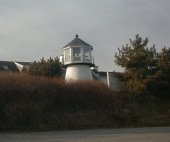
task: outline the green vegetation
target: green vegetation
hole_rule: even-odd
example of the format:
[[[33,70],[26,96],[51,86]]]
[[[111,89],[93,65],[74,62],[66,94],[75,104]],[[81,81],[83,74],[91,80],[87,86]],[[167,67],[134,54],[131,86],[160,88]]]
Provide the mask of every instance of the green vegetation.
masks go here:
[[[149,47],[148,46],[148,38],[143,39],[138,35],[137,34],[135,40],[130,40],[130,44],[128,44],[120,49],[117,50],[119,50],[119,54],[115,54],[116,60],[115,59],[116,64],[117,64],[125,68],[124,81],[124,91],[127,93],[135,95],[150,93],[154,93],[163,94],[160,92],[165,92],[163,93],[169,95],[170,89],[170,48],[166,48],[164,47],[160,53],[156,51],[155,46]]]
[[[43,58],[39,60],[41,61],[36,62],[35,60],[34,63],[31,65],[30,66],[28,72],[29,74],[39,76],[55,77],[60,77],[62,72],[61,67],[61,63],[60,63],[58,58],[56,57],[57,58],[52,59],[54,58],[50,58],[46,60]]]
[[[169,101],[166,97],[162,97],[150,95],[140,96],[142,95],[134,96],[126,94],[119,94],[112,91],[103,84],[96,81],[84,81],[68,83],[65,83],[62,78],[54,78],[35,76],[31,76],[27,74],[18,74],[1,72],[0,75],[0,131],[29,131],[50,130],[73,129],[107,128],[130,127],[155,126],[165,126],[170,125],[170,112]]]

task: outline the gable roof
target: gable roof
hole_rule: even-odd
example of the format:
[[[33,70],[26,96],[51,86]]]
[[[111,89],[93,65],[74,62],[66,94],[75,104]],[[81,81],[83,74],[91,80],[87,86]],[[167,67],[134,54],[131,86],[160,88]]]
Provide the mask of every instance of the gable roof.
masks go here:
[[[0,61],[0,71],[5,71],[18,72],[20,71],[17,66],[16,63],[18,63],[24,66],[29,66],[29,65],[33,63],[31,62],[20,62],[6,61]]]
[[[78,35],[76,35],[74,39],[69,43],[65,46],[62,48],[71,47],[84,46],[91,47],[91,48],[93,47],[89,44],[85,42],[79,38],[78,39]]]
[[[18,72],[19,71],[14,63],[15,62],[7,61],[0,61],[0,71],[7,71]]]
[[[32,62],[22,62],[18,61],[20,62],[15,61],[18,63],[23,65],[24,66],[28,66],[34,63]]]

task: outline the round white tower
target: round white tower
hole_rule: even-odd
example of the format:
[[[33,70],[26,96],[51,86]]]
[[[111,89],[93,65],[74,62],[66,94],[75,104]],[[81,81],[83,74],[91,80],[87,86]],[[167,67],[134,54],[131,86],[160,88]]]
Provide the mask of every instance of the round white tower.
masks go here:
[[[65,46],[63,48],[63,64],[66,68],[66,72],[65,79],[68,80],[89,80],[93,79],[90,67],[94,66],[93,56],[92,58],[91,52],[93,49],[93,47],[77,37],[79,36],[77,34],[76,37],[69,43]]]

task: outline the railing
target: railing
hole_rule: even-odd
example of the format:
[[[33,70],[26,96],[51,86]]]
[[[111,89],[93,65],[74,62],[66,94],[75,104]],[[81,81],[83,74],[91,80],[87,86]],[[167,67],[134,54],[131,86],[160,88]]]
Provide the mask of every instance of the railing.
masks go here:
[[[91,57],[91,59],[87,57],[89,56],[82,56],[84,57],[80,56],[68,56],[67,59],[63,59],[64,63],[63,61],[64,64],[77,63],[90,63],[94,64],[94,57]]]
[[[81,56],[73,56],[73,61],[72,59],[73,63],[75,61],[81,61]]]

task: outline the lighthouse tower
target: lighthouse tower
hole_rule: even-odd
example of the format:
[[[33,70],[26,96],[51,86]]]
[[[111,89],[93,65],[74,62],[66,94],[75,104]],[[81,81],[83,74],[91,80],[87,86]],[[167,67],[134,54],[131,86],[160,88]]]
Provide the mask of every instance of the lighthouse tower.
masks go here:
[[[91,70],[90,68],[94,66],[94,64],[91,52],[92,52],[93,48],[93,47],[82,40],[76,35],[74,39],[72,41],[62,48],[63,50],[63,63],[66,68],[66,72],[65,79],[68,80],[89,80],[93,79]]]

